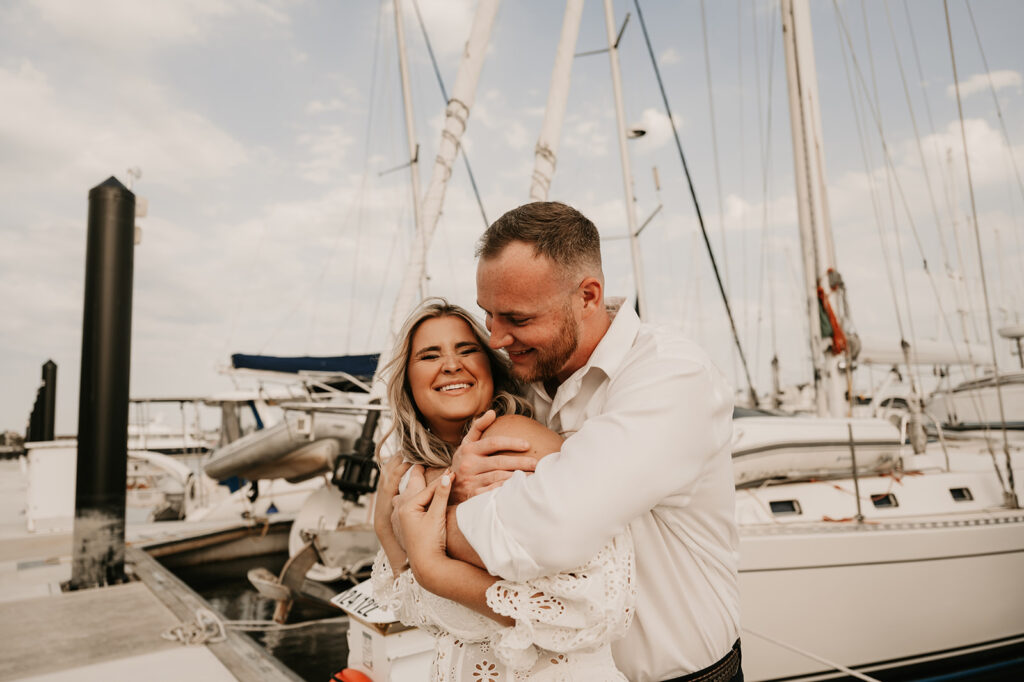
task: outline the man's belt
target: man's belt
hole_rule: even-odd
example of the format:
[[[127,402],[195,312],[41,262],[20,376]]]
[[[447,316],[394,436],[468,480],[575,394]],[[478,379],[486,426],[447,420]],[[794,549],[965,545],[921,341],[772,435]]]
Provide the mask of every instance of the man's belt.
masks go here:
[[[686,675],[669,680],[665,682],[729,682],[739,673],[741,666],[741,655],[740,640],[737,639],[730,651],[718,661],[703,669]]]

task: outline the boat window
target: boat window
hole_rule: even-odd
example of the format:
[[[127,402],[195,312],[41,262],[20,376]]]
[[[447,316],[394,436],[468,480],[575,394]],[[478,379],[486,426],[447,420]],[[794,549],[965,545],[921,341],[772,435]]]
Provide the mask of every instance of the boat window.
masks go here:
[[[770,508],[773,514],[779,515],[784,514],[801,514],[802,512],[799,502],[796,500],[775,500],[769,502]]]
[[[889,493],[872,495],[871,497],[873,504],[877,508],[899,507],[898,502],[894,494]]]
[[[950,488],[950,494],[955,501],[969,501],[973,500],[973,496],[969,489],[969,488],[964,487],[959,488]]]

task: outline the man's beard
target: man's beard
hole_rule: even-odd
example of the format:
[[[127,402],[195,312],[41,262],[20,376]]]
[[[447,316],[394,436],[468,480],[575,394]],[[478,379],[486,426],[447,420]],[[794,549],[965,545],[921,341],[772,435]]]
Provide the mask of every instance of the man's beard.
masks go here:
[[[561,327],[554,345],[546,349],[536,348],[537,360],[533,367],[529,369],[523,368],[527,372],[517,377],[525,383],[546,382],[556,379],[558,373],[568,362],[578,348],[580,340],[580,331],[573,318],[571,308],[567,305],[563,310]]]

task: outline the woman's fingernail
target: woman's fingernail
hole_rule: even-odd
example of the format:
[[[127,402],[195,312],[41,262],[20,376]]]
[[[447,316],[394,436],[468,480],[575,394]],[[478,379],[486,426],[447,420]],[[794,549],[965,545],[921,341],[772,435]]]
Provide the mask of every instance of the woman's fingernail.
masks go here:
[[[446,487],[450,485],[451,479],[450,475],[446,472],[441,478],[441,485]]]

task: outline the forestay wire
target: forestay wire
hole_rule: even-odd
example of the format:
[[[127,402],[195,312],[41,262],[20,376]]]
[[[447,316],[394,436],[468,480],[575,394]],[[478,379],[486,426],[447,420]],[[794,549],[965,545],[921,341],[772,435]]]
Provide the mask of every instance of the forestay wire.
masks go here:
[[[645,41],[676,145],[686,178],[700,228],[719,290],[728,316],[734,341],[743,367],[749,393],[753,406],[758,407],[759,403],[739,337],[727,294],[722,281],[700,208],[679,136],[673,121],[672,113],[642,12],[638,0],[634,0]]]

